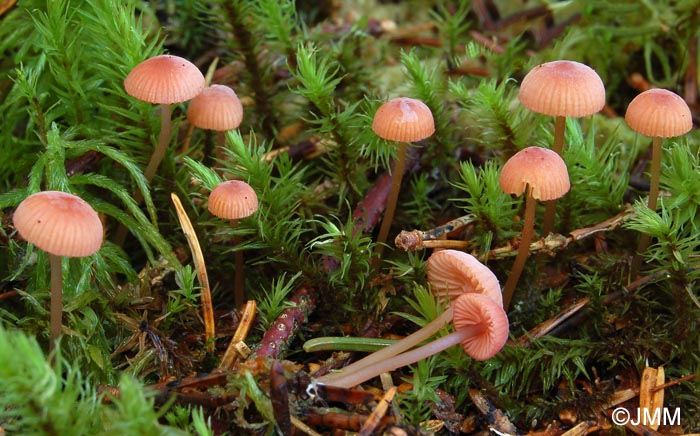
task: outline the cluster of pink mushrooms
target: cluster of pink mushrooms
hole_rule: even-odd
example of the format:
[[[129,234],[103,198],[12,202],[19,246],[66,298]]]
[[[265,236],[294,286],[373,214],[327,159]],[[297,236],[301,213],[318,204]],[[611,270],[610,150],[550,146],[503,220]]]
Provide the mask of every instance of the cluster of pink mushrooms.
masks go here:
[[[547,202],[541,234],[546,235],[553,230],[557,199],[569,191],[570,183],[566,164],[562,158],[566,117],[585,117],[600,111],[605,103],[605,90],[600,77],[588,66],[572,61],[555,61],[535,67],[523,80],[519,96],[521,103],[530,110],[555,117],[553,148],[528,147],[513,155],[503,166],[499,184],[505,193],[525,196],[523,228],[516,259],[503,290],[492,272],[468,253],[452,250],[436,251],[428,260],[428,281],[434,293],[446,303],[447,309],[436,319],[415,333],[350,365],[339,372],[322,377],[319,382],[346,387],[354,386],[382,373],[410,364],[460,343],[467,353],[476,360],[489,359],[501,350],[508,338],[508,320],[506,312],[529,252],[529,246],[535,232],[535,200]],[[191,100],[186,116],[194,127],[219,131],[236,130],[242,121],[243,111],[241,103],[232,88],[221,85],[206,86],[205,79],[197,67],[181,57],[162,55],[147,60],[136,66],[124,81],[126,93],[140,100],[161,105],[161,129],[158,142],[144,174],[148,181],[152,179],[165,154],[172,135],[171,105]],[[61,332],[61,258],[89,256],[98,251],[103,241],[102,223],[91,206],[75,195],[54,191],[45,191],[28,196],[14,212],[14,225],[22,237],[50,254],[51,290],[50,330],[52,347]],[[386,102],[376,113],[372,128],[379,137],[399,143],[392,173],[392,185],[377,242],[378,248],[383,245],[388,234],[399,194],[409,143],[422,140],[433,134],[435,127],[431,111],[422,101],[401,97]],[[692,126],[690,111],[683,99],[668,90],[652,89],[642,93],[631,102],[625,118],[630,127],[639,133],[653,138],[653,151],[649,208],[655,209],[659,188],[662,138],[684,135]],[[211,193],[208,208],[213,215],[230,220],[234,228],[239,219],[249,216],[258,209],[256,192],[244,181],[232,180],[218,185]],[[240,307],[244,301],[242,251],[236,251],[235,304]],[[452,320],[455,332],[421,346],[418,346],[443,329]],[[646,249],[648,238],[641,238],[638,254]]]

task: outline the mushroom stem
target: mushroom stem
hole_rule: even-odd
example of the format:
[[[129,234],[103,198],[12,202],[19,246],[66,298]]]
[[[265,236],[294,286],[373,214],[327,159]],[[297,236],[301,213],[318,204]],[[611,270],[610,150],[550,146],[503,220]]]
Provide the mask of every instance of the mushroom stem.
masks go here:
[[[344,368],[341,372],[332,373],[318,379],[318,381],[326,384],[339,385],[336,383],[343,383],[357,373],[367,368],[372,367],[383,361],[401,353],[419,344],[432,336],[449,323],[453,316],[453,309],[451,304],[444,312],[435,319],[417,331],[393,344],[383,348]]]
[[[391,188],[387,202],[384,217],[376,241],[376,248],[375,267],[377,266],[384,248],[393,219],[402,181],[408,149],[408,145],[404,142],[399,142],[398,146],[396,159],[394,165],[392,176],[392,183]]]
[[[161,130],[160,130],[158,142],[144,173],[145,178],[150,182],[153,178],[165,154],[170,138],[172,129],[171,116],[172,110],[170,104],[161,104]]]
[[[661,163],[662,157],[662,137],[652,137],[652,161],[651,172],[650,189],[648,201],[648,207],[653,210],[656,210],[660,186]]]
[[[429,357],[442,351],[454,345],[460,344],[464,340],[469,337],[479,334],[484,328],[480,323],[454,332],[411,351],[396,355],[370,366],[366,366],[353,373],[339,380],[333,380],[331,384],[338,387],[349,388],[364,382],[383,373],[392,371],[396,369],[416,362]]]
[[[521,239],[516,258],[503,290],[503,304],[504,310],[507,310],[516,286],[523,269],[528,256],[530,243],[534,234],[534,223],[535,219],[536,203],[534,198],[531,194],[531,187],[526,188],[526,195],[525,214]]]
[[[149,183],[152,180],[166,152],[172,130],[171,115],[171,104],[161,104],[161,128],[157,145],[144,172],[144,176]],[[121,247],[125,242],[128,230],[124,224],[121,224],[115,233],[114,243]],[[143,199],[143,195],[139,189],[133,196],[134,201],[139,205]]]
[[[565,131],[566,117],[562,116],[555,116],[555,125],[554,138],[552,148],[558,155],[563,156],[563,150]],[[553,231],[557,204],[557,199],[546,202],[545,207],[545,214],[543,220],[542,235],[546,236]]]
[[[51,287],[50,310],[50,342],[49,346],[50,352],[54,350],[56,342],[61,333],[62,325],[62,257],[57,255],[49,254],[49,258],[51,275]]]
[[[662,137],[652,137],[652,158],[650,180],[650,188],[648,202],[649,209],[656,210],[660,187],[660,180],[662,153]],[[641,267],[643,254],[647,249],[650,243],[651,239],[648,234],[641,234],[638,243],[637,251],[633,259],[631,268],[632,276],[636,275]]]
[[[246,303],[244,287],[244,276],[243,272],[244,266],[244,255],[242,250],[236,250],[234,254],[235,267],[234,276],[234,299],[235,307],[238,308],[242,307]],[[242,241],[241,237],[237,234],[233,238],[233,242],[235,246],[239,246]],[[230,221],[233,229],[238,228],[238,219],[231,219]]]

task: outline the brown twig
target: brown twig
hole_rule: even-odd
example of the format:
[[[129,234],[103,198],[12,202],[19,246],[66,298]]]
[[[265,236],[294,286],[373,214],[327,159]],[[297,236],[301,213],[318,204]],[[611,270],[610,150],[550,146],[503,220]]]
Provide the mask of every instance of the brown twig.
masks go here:
[[[395,246],[405,251],[415,251],[421,248],[427,248],[426,241],[437,239],[447,234],[470,224],[477,218],[474,214],[469,214],[450,221],[444,225],[425,231],[418,230],[406,231],[401,231],[395,239]]]
[[[650,392],[655,392],[659,390],[665,389],[679,384],[683,382],[693,380],[698,374],[694,373],[670,381],[656,386],[650,389]]]

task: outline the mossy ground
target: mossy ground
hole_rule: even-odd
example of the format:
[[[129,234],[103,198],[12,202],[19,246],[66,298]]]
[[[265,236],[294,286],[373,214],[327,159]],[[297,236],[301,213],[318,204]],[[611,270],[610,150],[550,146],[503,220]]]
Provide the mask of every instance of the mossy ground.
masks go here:
[[[396,147],[377,138],[370,129],[373,113],[386,99],[403,95],[423,100],[434,113],[436,134],[413,146],[389,241],[402,230],[429,230],[468,213],[474,217],[444,237],[483,260],[505,284],[521,231],[522,200],[502,193],[497,181],[506,158],[528,145],[551,146],[554,120],[525,110],[517,99],[518,84],[533,66],[556,59],[576,60],[595,68],[606,86],[607,105],[599,115],[566,121],[565,156],[573,188],[559,203],[554,237],[540,241],[543,249],[529,258],[509,312],[511,341],[494,359],[476,363],[456,347],[391,375],[399,391],[378,430],[444,434],[486,432],[490,425],[503,433],[561,434],[581,423],[588,431],[651,434],[650,429],[613,426],[609,417],[616,399],[629,396],[620,406],[636,411],[643,368],[664,366],[667,381],[682,380],[664,389],[666,409],[680,409],[680,424],[661,427],[662,434],[698,433],[700,426],[700,342],[697,262],[700,191],[699,130],[665,141],[659,210],[645,209],[651,141],[628,129],[623,118],[628,103],[646,86],[667,88],[685,98],[697,123],[700,22],[696,1],[607,2],[435,1],[126,1],[6,0],[0,4],[0,302],[0,427],[10,434],[244,434],[289,433],[285,410],[320,433],[358,430],[377,402],[321,400],[307,395],[308,373],[333,367],[357,355],[303,350],[305,340],[329,336],[404,336],[436,316],[442,308],[428,290],[424,269],[432,247],[406,253],[389,243],[377,267],[371,257],[383,205],[381,187]],[[213,82],[232,86],[244,104],[244,120],[237,131],[220,134],[190,128],[184,103],[173,108],[176,130],[156,178],[149,184],[142,174],[159,133],[158,108],[127,96],[122,79],[140,61],[164,52],[192,60]],[[12,225],[12,210],[29,194],[50,188],[80,195],[100,213],[106,228],[105,244],[95,256],[64,262],[64,325],[59,355],[48,357],[48,256],[22,240]],[[222,375],[215,372],[241,319],[232,297],[235,251],[244,251],[246,293],[257,305],[256,318],[245,341],[255,354]],[[218,181],[233,178],[245,179],[258,193],[260,211],[234,226],[207,213],[207,194]],[[199,279],[170,194],[180,197],[200,242],[213,295],[217,335],[213,343],[204,341]],[[640,231],[654,238],[637,275],[630,268]],[[380,396],[388,387],[373,379],[362,387]],[[121,225],[131,231],[123,245],[113,239]],[[563,322],[545,331],[548,322],[558,316]],[[488,399],[495,409],[479,410]]]

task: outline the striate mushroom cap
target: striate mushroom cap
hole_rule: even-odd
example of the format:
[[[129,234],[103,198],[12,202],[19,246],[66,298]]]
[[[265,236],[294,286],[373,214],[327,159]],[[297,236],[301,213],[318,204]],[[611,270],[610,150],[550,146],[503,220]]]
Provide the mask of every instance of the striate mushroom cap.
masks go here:
[[[503,305],[501,288],[498,279],[492,271],[473,256],[465,252],[451,249],[445,249],[433,253],[429,258],[427,264],[427,278],[433,290],[441,295],[447,296],[452,301],[464,293],[476,293],[485,295],[501,306]]]
[[[405,97],[400,97],[389,100],[380,106],[374,116],[372,127],[373,131],[380,137],[387,140],[402,142],[415,142],[426,138],[430,136],[434,133],[435,129],[432,113],[426,104],[419,100]]]
[[[645,136],[666,138],[684,135],[692,128],[692,118],[690,110],[686,102],[679,95],[664,89],[653,88],[638,94],[630,103],[625,114],[625,120],[632,129]]]
[[[252,187],[245,182],[238,180],[231,180],[220,183],[213,189],[209,196],[208,209],[212,214],[220,218],[227,219],[240,219],[252,215],[258,208],[258,199],[256,194]]]
[[[215,84],[203,89],[201,93],[192,99],[188,106],[187,117],[191,124],[199,128],[220,131],[232,130],[238,128],[243,118],[243,108],[240,100],[232,88],[224,85]]]
[[[519,100],[529,110],[551,116],[584,117],[599,112],[605,104],[605,90],[603,82],[595,70],[584,64],[574,61],[560,60],[542,64],[535,67],[523,78],[519,93]]]
[[[549,149],[533,146],[521,150],[511,157],[505,164],[502,169],[499,180],[500,187],[505,193],[518,195],[522,195],[528,184],[532,195],[536,200],[545,201],[558,199],[568,192],[570,188],[570,182],[566,165],[562,158],[555,152]]]
[[[195,97],[205,88],[205,78],[197,67],[189,61],[181,57],[170,55],[160,55],[148,59],[135,66],[124,80],[124,87],[128,94],[140,100],[157,104],[171,104],[184,102]]]
[[[13,216],[13,224],[23,238],[43,250],[56,256],[83,257],[93,254],[99,250],[103,240],[103,227],[98,215],[90,205],[79,197],[71,194],[58,191],[43,191],[29,196],[18,205]]]
[[[490,298],[482,294],[466,293],[456,299],[453,306],[453,324],[457,331],[466,328],[479,328],[478,333],[467,337],[461,343],[465,351],[475,360],[485,360],[491,358],[503,348],[508,338],[509,322],[504,309]]]

